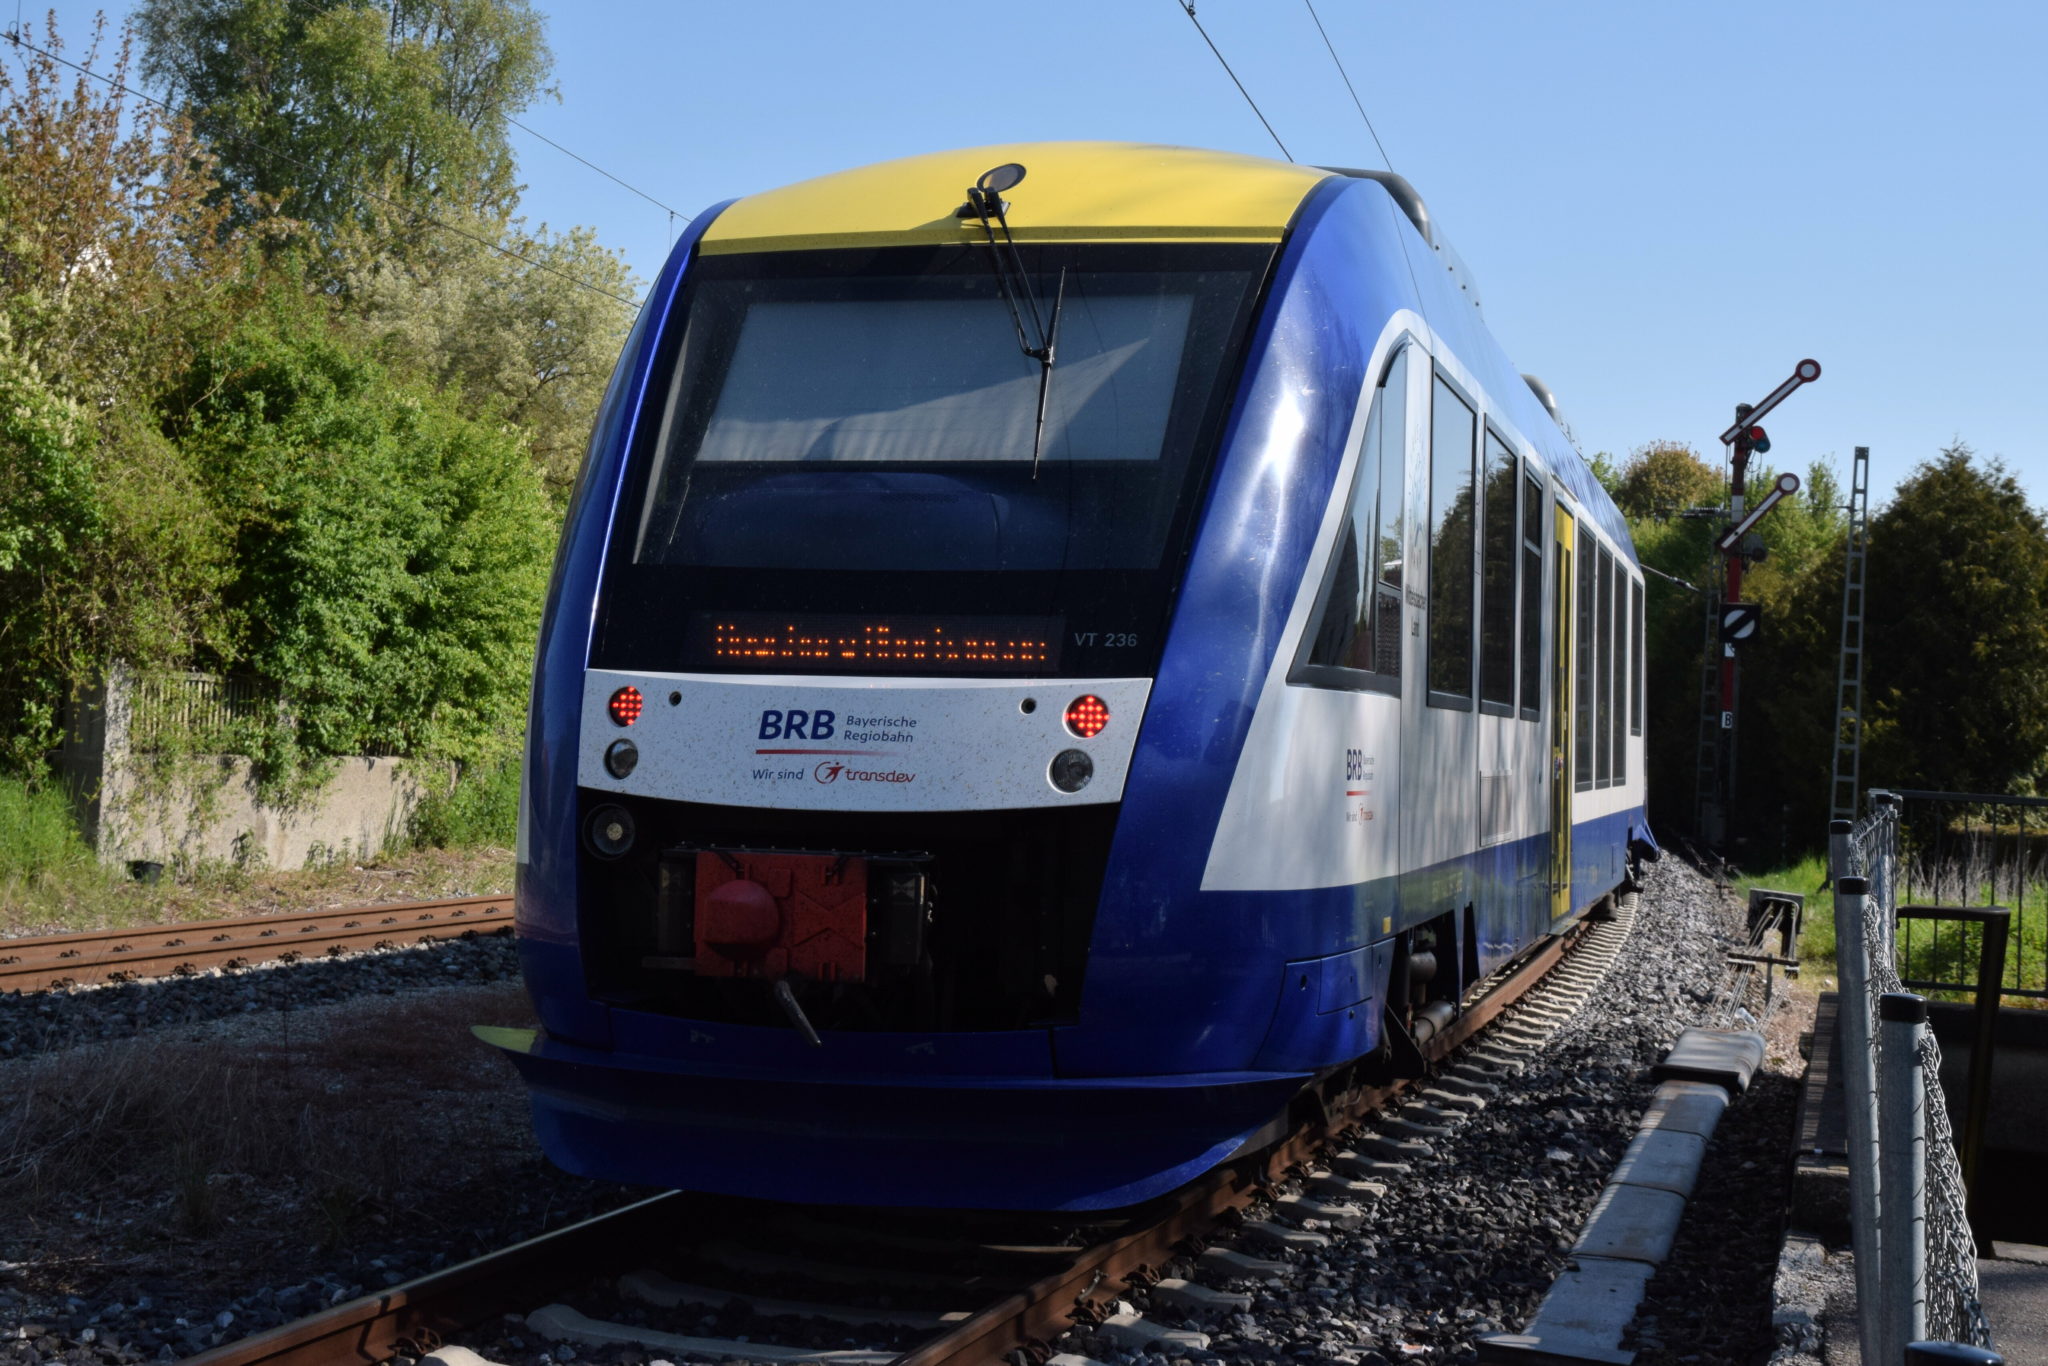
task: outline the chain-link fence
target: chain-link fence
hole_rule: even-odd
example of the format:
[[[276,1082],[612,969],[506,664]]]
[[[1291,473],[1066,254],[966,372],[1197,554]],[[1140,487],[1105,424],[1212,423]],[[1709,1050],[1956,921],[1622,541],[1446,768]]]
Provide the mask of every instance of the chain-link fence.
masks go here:
[[[1862,963],[1841,962],[1845,1092],[1851,1109],[1852,1150],[1852,1189],[1858,1163],[1873,1178],[1893,1173],[1877,1151],[1875,1123],[1855,1124],[1857,1110],[1874,1117],[1886,1107],[1878,1082],[1881,1069],[1868,1064],[1875,1043],[1870,1024],[1882,995],[1905,992],[1897,968],[1896,915],[1900,868],[1899,808],[1895,802],[1878,802],[1872,813],[1835,841],[1832,875],[1836,880],[1837,917],[1860,911],[1860,934],[1838,932],[1838,955],[1856,953]],[[1930,1029],[1920,1029],[1918,1046],[1925,1133],[1925,1333],[1930,1337],[1990,1347],[1990,1331],[1980,1302],[1975,1248],[1968,1220],[1961,1166],[1939,1078],[1941,1053]],[[1867,1326],[1870,1314],[1896,1302],[1909,1288],[1882,1284],[1868,1263],[1893,1230],[1877,1225],[1874,1186],[1866,1198],[1856,1198],[1855,1218],[1867,1222],[1856,1241],[1859,1293]],[[1846,895],[1840,879],[1864,878],[1868,892],[1862,896]],[[1861,1033],[1862,1060],[1852,1052],[1851,1033]],[[1866,1327],[1866,1355],[1872,1338]]]

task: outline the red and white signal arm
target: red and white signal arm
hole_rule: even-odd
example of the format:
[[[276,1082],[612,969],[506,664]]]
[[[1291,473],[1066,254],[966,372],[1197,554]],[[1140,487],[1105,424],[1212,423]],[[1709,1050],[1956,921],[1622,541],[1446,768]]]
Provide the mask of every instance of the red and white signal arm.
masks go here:
[[[1761,609],[1759,604],[1751,602],[1734,602],[1723,604],[1720,610],[1720,637],[1723,642],[1737,642],[1753,638],[1760,623]]]

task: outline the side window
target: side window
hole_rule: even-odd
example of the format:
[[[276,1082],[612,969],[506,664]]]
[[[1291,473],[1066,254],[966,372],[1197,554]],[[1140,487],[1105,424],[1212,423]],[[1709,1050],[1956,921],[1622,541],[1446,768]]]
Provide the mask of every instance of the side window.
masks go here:
[[[1527,472],[1525,461],[1525,477],[1521,484],[1521,528],[1522,546],[1520,700],[1520,716],[1533,721],[1541,716],[1543,620],[1542,616],[1544,495],[1541,483]]]
[[[1431,443],[1429,626],[1427,676],[1430,703],[1469,709],[1472,693],[1474,610],[1475,461],[1476,413],[1440,375],[1433,384]]]
[[[1624,561],[1617,557],[1613,563],[1613,606],[1609,634],[1614,643],[1613,682],[1614,699],[1611,720],[1612,770],[1614,783],[1619,786],[1627,781],[1627,727],[1630,692],[1629,684],[1630,668],[1628,616],[1630,582]]]
[[[1598,559],[1595,544],[1589,536],[1581,534],[1578,544],[1578,579],[1575,601],[1574,769],[1576,789],[1590,789],[1594,783],[1594,627],[1596,599],[1595,576]]]
[[[1516,456],[1489,427],[1484,434],[1484,534],[1482,546],[1480,637],[1480,698],[1483,708],[1511,716],[1515,699],[1516,573],[1519,556],[1516,496],[1518,480]]]
[[[1609,786],[1612,780],[1612,733],[1614,641],[1612,632],[1614,563],[1611,553],[1603,546],[1599,551],[1596,588],[1598,596],[1594,627],[1597,653],[1595,661],[1597,698],[1595,719],[1596,743],[1596,786]]]
[[[1645,628],[1644,585],[1640,582],[1631,581],[1631,663],[1632,673],[1630,733],[1635,736],[1642,736],[1645,693],[1644,643]]]
[[[1305,665],[1296,680],[1318,686],[1399,691],[1402,626],[1403,499],[1408,351],[1405,347],[1394,357],[1374,394],[1334,562],[1320,597]]]
[[[1402,420],[1391,424],[1380,468],[1379,509],[1379,599],[1375,621],[1375,671],[1392,680],[1393,689],[1398,691],[1405,632],[1403,625],[1406,536],[1408,529],[1405,517],[1406,404],[1409,351],[1403,350],[1390,368],[1388,388],[1392,390]]]

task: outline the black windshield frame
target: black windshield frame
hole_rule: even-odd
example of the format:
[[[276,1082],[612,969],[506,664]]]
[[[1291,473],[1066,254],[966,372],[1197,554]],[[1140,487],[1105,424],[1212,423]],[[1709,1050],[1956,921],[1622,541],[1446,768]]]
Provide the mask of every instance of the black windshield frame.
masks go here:
[[[786,668],[754,668],[707,656],[698,624],[706,613],[905,614],[938,617],[1042,618],[1057,624],[1061,645],[1045,676],[1137,676],[1154,671],[1195,518],[1242,367],[1248,338],[1278,252],[1274,244],[1160,243],[1080,243],[1020,245],[1031,277],[1052,293],[1062,269],[1120,274],[1158,272],[1228,277],[1232,283],[1221,305],[1215,290],[1206,304],[1213,351],[1191,352],[1187,366],[1206,365],[1198,402],[1186,402],[1187,379],[1177,382],[1166,456],[1141,461],[1046,461],[1033,477],[1027,462],[973,462],[977,477],[991,472],[1038,491],[1115,466],[1148,465],[1170,476],[1163,532],[1148,563],[1106,569],[1089,567],[914,570],[677,564],[637,559],[658,454],[675,421],[674,411],[707,387],[679,373],[697,292],[711,282],[983,272],[992,280],[986,245],[760,253],[700,258],[662,332],[648,385],[648,398],[622,480],[593,636],[592,667],[670,672],[786,672]]]

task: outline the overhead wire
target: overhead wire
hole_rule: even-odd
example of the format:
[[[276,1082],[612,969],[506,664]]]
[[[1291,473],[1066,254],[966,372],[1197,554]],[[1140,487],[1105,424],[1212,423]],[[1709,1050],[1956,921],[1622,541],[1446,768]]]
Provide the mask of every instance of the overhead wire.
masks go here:
[[[557,152],[584,164],[617,186],[630,190],[657,209],[667,209],[669,219],[681,219],[687,224],[691,216],[670,205],[666,205],[629,180],[616,176],[580,152],[574,152],[538,129],[531,129],[510,115],[506,115],[506,122],[522,133],[538,137]]]
[[[1363,122],[1390,174],[1398,175],[1360,99],[1344,65],[1318,15],[1311,0],[1304,0],[1316,28]],[[1419,313],[1427,325],[1427,308],[1420,286],[1420,279],[1405,236],[1397,236],[1404,263],[1408,273]],[[1397,212],[1389,199],[1389,213]]]
[[[558,277],[582,289],[610,299],[631,308],[638,308],[639,301],[593,284],[559,268],[506,247],[488,238],[366,188],[359,190],[362,195],[410,216],[413,220],[450,232],[483,246],[507,258]],[[15,48],[32,52],[98,82],[177,116],[183,112],[165,101],[66,58],[27,40],[19,28],[4,35]],[[261,155],[317,173],[319,168],[301,159],[262,144],[245,134],[227,133],[224,137],[250,147]]]
[[[1272,139],[1290,163],[1295,159],[1221,52],[1214,40],[1209,36],[1197,17],[1193,0],[1173,0],[1186,14]]]
[[[1383,145],[1334,46],[1322,24],[1311,0],[1304,0],[1313,21],[1364,123],[1390,173],[1394,171],[1391,159]]]

